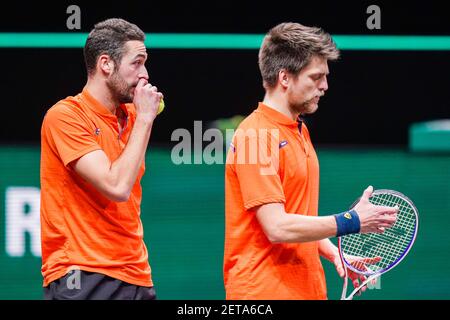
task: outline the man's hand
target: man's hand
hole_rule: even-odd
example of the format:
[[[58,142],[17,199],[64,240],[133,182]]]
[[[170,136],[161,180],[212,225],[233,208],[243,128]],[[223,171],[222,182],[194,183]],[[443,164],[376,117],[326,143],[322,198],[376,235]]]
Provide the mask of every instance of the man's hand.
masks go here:
[[[157,91],[157,87],[153,86],[145,79],[141,78],[138,83],[135,89],[133,102],[136,108],[137,117],[141,117],[146,120],[152,122],[156,117],[158,113],[159,108],[159,104],[162,98],[163,98],[163,94]]]
[[[382,257],[364,258],[353,256],[346,255],[346,260],[356,269],[361,270],[367,270],[366,265],[374,264],[380,261]],[[357,273],[347,268],[347,273],[349,278],[352,282],[354,289],[358,287],[360,283],[364,282],[368,278],[365,276]],[[338,254],[333,258],[333,263],[340,277],[343,278],[345,277],[345,272],[342,265],[339,254]],[[357,294],[359,295],[367,289],[367,285],[364,285]],[[375,279],[370,282],[375,286],[376,279]]]
[[[383,233],[385,229],[391,227],[395,222],[397,218],[398,206],[392,207],[374,205],[368,201],[373,192],[373,187],[369,186],[363,193],[362,197],[358,203],[354,208],[358,215],[360,220],[360,233]]]

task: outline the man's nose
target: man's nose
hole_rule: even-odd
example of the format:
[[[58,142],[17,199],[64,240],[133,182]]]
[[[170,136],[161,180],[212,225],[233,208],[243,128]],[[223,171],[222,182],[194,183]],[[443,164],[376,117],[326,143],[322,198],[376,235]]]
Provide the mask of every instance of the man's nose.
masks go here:
[[[144,67],[143,67],[138,74],[138,77],[139,79],[142,78],[146,79],[147,81],[149,80],[149,76],[146,68]]]
[[[328,86],[327,79],[328,78],[324,77],[323,78],[319,85],[319,89],[322,91],[324,91],[328,90]]]

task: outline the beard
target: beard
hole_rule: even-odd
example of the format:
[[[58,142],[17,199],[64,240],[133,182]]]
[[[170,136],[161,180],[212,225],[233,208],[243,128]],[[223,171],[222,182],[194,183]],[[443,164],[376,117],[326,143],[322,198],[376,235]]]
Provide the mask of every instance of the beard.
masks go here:
[[[132,103],[134,96],[134,89],[136,85],[130,85],[120,76],[118,72],[114,71],[110,78],[106,83],[107,86],[110,90],[112,96],[114,100],[121,104],[128,103]]]
[[[310,114],[315,112],[318,108],[318,104],[314,101],[315,97],[312,98],[301,102],[295,101],[290,101],[289,105],[291,109],[295,111],[295,113],[304,114]]]

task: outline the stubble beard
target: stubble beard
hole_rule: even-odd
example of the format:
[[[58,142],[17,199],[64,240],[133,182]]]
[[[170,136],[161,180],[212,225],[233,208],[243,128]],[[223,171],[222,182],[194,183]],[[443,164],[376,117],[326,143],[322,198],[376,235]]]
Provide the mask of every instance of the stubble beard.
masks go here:
[[[296,112],[294,113],[303,114],[311,114],[315,112],[318,108],[318,104],[314,101],[315,97],[314,98],[298,103],[292,103],[290,104],[290,108]]]
[[[114,100],[121,104],[127,103],[131,103],[133,100],[134,86],[127,83],[118,73],[119,72],[114,72],[111,77],[106,83],[109,89]]]

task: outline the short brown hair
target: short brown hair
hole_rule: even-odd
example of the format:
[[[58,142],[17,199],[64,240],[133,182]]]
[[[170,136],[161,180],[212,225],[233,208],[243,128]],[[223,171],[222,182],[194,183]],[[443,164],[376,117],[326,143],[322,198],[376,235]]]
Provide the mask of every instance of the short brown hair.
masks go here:
[[[321,28],[304,26],[298,23],[282,23],[272,28],[266,35],[261,46],[259,53],[259,66],[263,80],[263,84],[266,89],[275,87],[277,82],[278,74],[281,69],[285,69],[290,73],[296,75],[308,64],[313,56],[317,55],[332,61],[339,58],[339,51],[336,46],[330,35],[322,30]]]
[[[89,34],[84,49],[84,55],[87,71],[89,75],[95,73],[97,60],[100,55],[105,54],[109,55],[116,65],[120,65],[121,58],[125,52],[124,47],[126,42],[132,40],[145,41],[145,33],[136,25],[119,18],[111,18],[96,24],[93,29]]]

